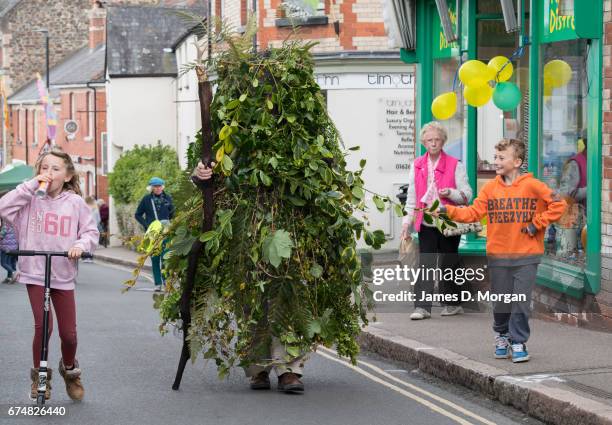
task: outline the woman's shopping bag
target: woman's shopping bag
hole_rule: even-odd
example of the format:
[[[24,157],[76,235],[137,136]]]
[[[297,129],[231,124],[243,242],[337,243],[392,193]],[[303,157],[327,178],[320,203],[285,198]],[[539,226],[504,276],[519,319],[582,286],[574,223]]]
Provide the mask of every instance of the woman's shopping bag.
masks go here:
[[[412,239],[408,240],[401,240],[399,250],[398,260],[401,266],[406,266],[410,268],[414,268],[418,267],[419,263],[419,248],[417,243]]]

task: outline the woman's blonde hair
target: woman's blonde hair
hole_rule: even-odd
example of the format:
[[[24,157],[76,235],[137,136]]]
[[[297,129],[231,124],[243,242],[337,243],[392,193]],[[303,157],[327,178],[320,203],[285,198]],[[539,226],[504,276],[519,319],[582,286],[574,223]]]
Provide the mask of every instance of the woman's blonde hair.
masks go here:
[[[422,139],[425,133],[430,130],[435,130],[442,136],[443,140],[443,144],[445,144],[448,138],[448,134],[446,129],[443,125],[436,121],[432,121],[423,125],[420,132],[419,140],[423,141],[422,140]]]
[[[66,167],[67,173],[72,177],[68,182],[64,182],[62,189],[62,191],[70,190],[77,194],[77,195],[82,196],[80,185],[79,175],[77,174],[73,163],[71,157],[60,148],[58,147],[54,147],[49,150],[40,155],[40,156],[37,160],[35,167],[37,175],[40,174],[41,165],[44,158],[49,155],[52,155],[59,158],[63,160]]]

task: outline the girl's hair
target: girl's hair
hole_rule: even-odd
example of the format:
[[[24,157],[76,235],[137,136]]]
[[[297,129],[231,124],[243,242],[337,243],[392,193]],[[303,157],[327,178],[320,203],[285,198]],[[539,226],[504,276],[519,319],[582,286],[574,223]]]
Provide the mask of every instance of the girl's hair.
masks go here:
[[[420,132],[420,136],[419,138],[421,141],[424,135],[427,131],[434,130],[438,132],[439,134],[443,139],[443,143],[447,143],[446,142],[448,138],[448,134],[446,129],[443,125],[436,121],[432,121],[423,125]]]
[[[79,181],[79,176],[76,171],[73,163],[71,157],[60,148],[58,147],[54,147],[46,152],[40,155],[35,165],[36,173],[40,175],[40,169],[44,158],[49,155],[52,155],[59,158],[63,160],[66,167],[67,173],[72,177],[69,181],[64,183],[62,191],[70,190],[77,194],[77,195],[82,196]]]

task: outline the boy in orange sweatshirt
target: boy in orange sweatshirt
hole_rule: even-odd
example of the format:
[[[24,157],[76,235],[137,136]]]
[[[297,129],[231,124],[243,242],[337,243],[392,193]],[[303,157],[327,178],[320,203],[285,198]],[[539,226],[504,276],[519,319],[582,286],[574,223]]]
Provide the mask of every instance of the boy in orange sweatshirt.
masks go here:
[[[496,178],[485,184],[471,207],[460,207],[447,205],[440,208],[438,213],[447,213],[448,217],[457,222],[471,222],[480,221],[485,215],[488,221],[486,245],[492,294],[515,294],[519,300],[508,303],[494,302],[494,320],[493,329],[496,333],[495,344],[495,358],[507,358],[511,356],[514,363],[529,361],[529,355],[525,344],[530,336],[529,318],[532,290],[536,279],[537,267],[544,252],[544,234],[547,226],[561,217],[566,207],[566,203],[544,183],[533,177],[531,173],[521,174],[520,169],[525,157],[525,146],[522,141],[511,139],[502,139],[496,146],[495,162]]]

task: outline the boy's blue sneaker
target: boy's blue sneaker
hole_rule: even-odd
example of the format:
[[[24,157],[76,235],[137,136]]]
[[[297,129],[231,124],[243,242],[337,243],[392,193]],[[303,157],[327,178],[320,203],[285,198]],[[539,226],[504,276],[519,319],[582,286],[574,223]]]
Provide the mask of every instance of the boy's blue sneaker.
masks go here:
[[[506,359],[510,357],[509,345],[509,336],[504,334],[498,334],[495,338],[495,359]]]
[[[514,343],[511,345],[512,355],[512,362],[514,363],[525,362],[529,360],[529,355],[527,351],[526,345],[522,343]]]

